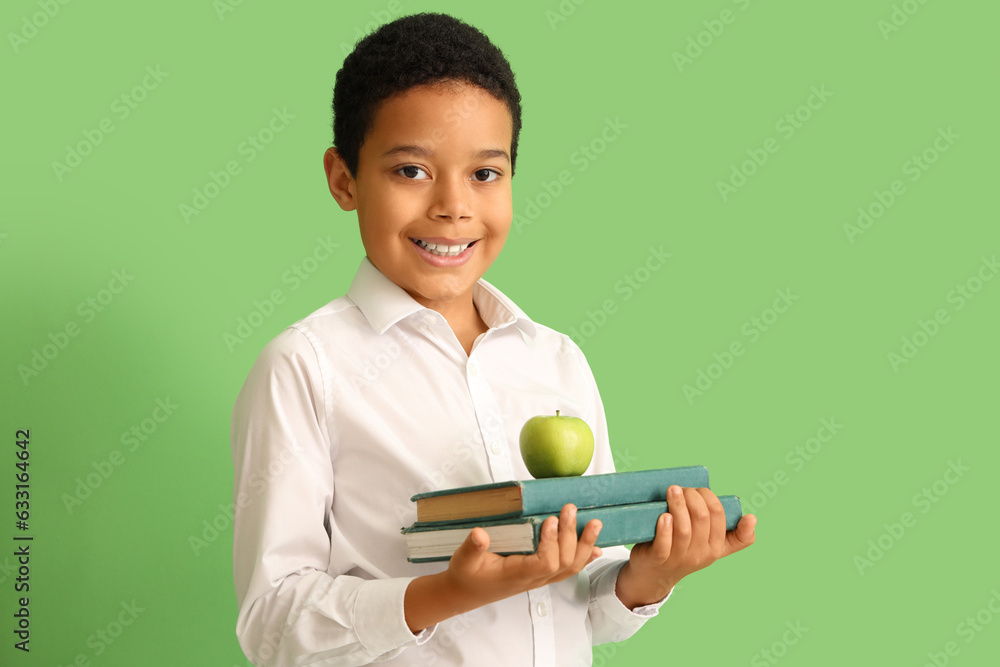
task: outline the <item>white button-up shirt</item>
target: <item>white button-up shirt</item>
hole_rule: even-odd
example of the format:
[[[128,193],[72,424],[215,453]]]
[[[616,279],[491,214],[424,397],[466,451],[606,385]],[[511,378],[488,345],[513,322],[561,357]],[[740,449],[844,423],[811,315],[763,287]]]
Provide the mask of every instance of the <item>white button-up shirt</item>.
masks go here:
[[[239,394],[232,419],[232,451],[235,470],[234,573],[239,609],[236,634],[245,653],[257,665],[359,665],[377,661],[398,665],[591,665],[592,645],[626,639],[655,614],[663,602],[629,611],[615,596],[616,576],[629,555],[625,547],[612,547],[577,576],[453,617],[414,635],[403,620],[404,591],[412,578],[445,570],[447,562],[409,563],[402,528],[416,520],[413,493],[530,477],[519,454],[519,430],[530,417],[559,412],[586,420],[595,434],[595,454],[587,474],[614,472],[604,410],[594,378],[581,350],[566,336],[530,320],[512,301],[483,279],[474,286],[474,302],[489,330],[478,338],[468,356],[442,315],[419,304],[365,258],[347,293],[282,332],[263,349]]]

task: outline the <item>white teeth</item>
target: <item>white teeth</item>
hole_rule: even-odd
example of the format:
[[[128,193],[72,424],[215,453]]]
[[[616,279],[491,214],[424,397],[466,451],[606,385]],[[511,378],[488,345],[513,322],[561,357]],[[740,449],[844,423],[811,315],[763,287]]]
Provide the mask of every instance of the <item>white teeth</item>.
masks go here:
[[[417,244],[429,252],[439,256],[456,256],[467,249],[470,244],[456,245],[445,245],[425,242],[419,239],[413,239]]]

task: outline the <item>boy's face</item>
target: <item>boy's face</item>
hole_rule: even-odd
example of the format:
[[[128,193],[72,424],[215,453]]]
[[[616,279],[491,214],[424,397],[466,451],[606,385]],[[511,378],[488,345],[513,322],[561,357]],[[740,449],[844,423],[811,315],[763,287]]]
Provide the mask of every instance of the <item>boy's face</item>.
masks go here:
[[[333,193],[344,210],[357,209],[362,241],[371,263],[424,306],[441,311],[457,312],[472,304],[472,287],[500,254],[512,222],[511,166],[509,156],[512,138],[512,120],[505,105],[480,88],[466,84],[432,85],[418,86],[385,101],[377,112],[373,126],[361,148],[356,178],[351,178],[341,165],[339,196],[335,184],[337,167],[327,155],[327,170]]]

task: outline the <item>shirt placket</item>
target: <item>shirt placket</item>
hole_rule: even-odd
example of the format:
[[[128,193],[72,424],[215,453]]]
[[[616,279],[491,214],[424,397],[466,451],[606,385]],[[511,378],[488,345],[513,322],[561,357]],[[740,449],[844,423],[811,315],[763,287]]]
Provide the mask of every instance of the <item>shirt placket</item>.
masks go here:
[[[467,363],[467,381],[491,473],[492,481],[506,481],[514,479],[510,450],[505,440],[505,431],[499,406],[482,372],[479,362],[471,357]]]
[[[470,358],[467,364],[467,381],[485,447],[493,481],[505,481],[514,479],[510,448],[505,441],[505,431],[499,406],[477,360]],[[532,631],[533,651],[533,664],[537,667],[549,667],[556,664],[551,595],[547,586],[527,592]]]
[[[547,585],[527,592],[530,610],[533,638],[533,663],[535,667],[544,667],[556,664],[555,647],[555,636],[552,611],[551,596]]]

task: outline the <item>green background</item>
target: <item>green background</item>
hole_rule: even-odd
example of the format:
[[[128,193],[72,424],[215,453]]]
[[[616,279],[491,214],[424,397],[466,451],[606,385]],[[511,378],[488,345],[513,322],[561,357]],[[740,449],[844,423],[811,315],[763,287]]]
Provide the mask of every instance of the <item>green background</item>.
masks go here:
[[[539,322],[578,335],[600,385],[620,469],[707,464],[716,492],[741,494],[760,516],[756,545],[684,580],[661,614],[629,641],[595,649],[595,664],[923,664],[992,665],[1000,645],[1000,623],[986,605],[1000,588],[993,517],[998,443],[997,338],[1000,285],[988,263],[1000,249],[996,203],[998,6],[980,2],[727,2],[694,3],[562,2],[483,3],[435,2],[241,3],[222,13],[211,3],[69,3],[47,18],[40,3],[18,0],[3,5],[4,150],[0,220],[3,443],[0,456],[0,627],[2,664],[65,665],[82,656],[93,665],[246,665],[233,633],[236,613],[231,564],[229,416],[237,393],[260,348],[281,329],[345,292],[363,254],[354,215],[340,211],[326,189],[320,160],[330,141],[330,95],[346,49],[378,22],[424,9],[450,12],[481,28],[505,51],[516,73],[525,108],[513,202],[519,223],[487,277]],[[31,535],[31,654],[13,650],[14,534]],[[31,518],[28,532],[14,529],[15,430],[30,428]],[[228,347],[223,337],[277,288],[285,298],[244,343]],[[179,209],[234,159],[241,172],[188,222]],[[277,108],[295,116],[251,162],[238,146],[267,126]],[[282,277],[316,249],[320,237],[340,247],[295,289]],[[69,174],[52,167],[107,118],[114,127]],[[845,231],[897,178],[905,191],[860,235]],[[724,199],[718,185],[770,139],[777,150]],[[143,82],[147,66],[167,74],[124,119],[111,105]],[[941,309],[946,319],[905,364],[890,359]],[[36,376],[22,371],[71,322],[80,328]],[[142,612],[109,644],[98,638],[132,601]],[[83,501],[67,506],[66,498],[93,474],[101,478]],[[144,420],[150,435],[131,449],[120,438]],[[645,272],[650,246],[672,254],[660,269]],[[783,314],[767,313],[780,289],[796,298]],[[685,394],[701,371],[716,375],[701,395]],[[163,423],[151,422],[158,399],[178,406]],[[842,426],[826,443],[814,442],[825,418]],[[102,292],[122,269],[133,277],[119,293]],[[780,121],[796,111],[805,119],[789,138]],[[717,360],[737,341],[745,352],[725,368]],[[564,169],[573,180],[554,197],[544,196]],[[80,303],[112,296],[93,317]],[[911,159],[925,153],[934,163],[915,173]],[[626,298],[626,275],[641,285]]]

